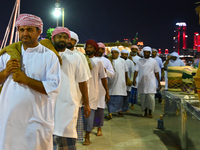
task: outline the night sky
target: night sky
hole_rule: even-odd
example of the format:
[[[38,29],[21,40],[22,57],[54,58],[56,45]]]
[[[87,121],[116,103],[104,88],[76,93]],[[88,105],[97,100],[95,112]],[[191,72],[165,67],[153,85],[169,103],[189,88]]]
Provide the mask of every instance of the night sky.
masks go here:
[[[122,42],[124,38],[129,39],[133,39],[137,31],[139,40],[139,41],[143,41],[145,45],[148,45],[155,48],[160,48],[164,51],[165,47],[172,51],[173,43],[173,34],[176,22],[182,21],[187,22],[188,48],[193,48],[193,32],[200,32],[200,27],[198,23],[198,16],[195,12],[196,4],[194,3],[200,1],[200,0],[130,0],[60,0],[61,7],[65,7],[65,26],[79,35],[80,43],[85,43],[89,39],[93,39],[99,42],[115,42],[118,40]],[[44,31],[43,36],[46,36],[47,29],[56,27],[56,19],[52,13],[55,7],[56,0],[21,0],[21,13],[28,13],[36,15],[42,18],[44,25]],[[14,5],[15,0],[2,0],[0,7],[0,16],[1,20],[0,27],[0,40],[2,40]],[[60,21],[60,26],[62,25]]]

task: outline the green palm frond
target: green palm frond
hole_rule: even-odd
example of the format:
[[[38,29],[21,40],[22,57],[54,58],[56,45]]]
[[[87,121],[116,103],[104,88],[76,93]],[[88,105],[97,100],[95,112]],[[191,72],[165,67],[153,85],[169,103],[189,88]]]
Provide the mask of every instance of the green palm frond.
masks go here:
[[[51,40],[52,32],[53,32],[55,28],[49,28],[47,31],[47,37],[50,41]]]
[[[199,25],[200,23],[200,5],[196,7],[195,11],[198,16],[199,14]],[[200,2],[198,2],[195,4],[199,4]]]

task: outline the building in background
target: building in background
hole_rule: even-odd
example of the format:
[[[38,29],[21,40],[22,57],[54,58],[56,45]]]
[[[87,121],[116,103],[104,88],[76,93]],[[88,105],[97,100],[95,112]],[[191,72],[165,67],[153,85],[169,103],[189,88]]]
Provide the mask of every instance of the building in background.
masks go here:
[[[187,49],[187,37],[186,32],[187,26],[185,22],[179,22],[175,24],[177,25],[176,26],[174,32],[175,36],[173,38],[173,51],[179,52],[177,53],[179,54],[181,49]]]
[[[193,49],[196,50],[198,51],[196,52],[200,52],[200,36],[198,32],[195,32],[194,35],[194,42]]]

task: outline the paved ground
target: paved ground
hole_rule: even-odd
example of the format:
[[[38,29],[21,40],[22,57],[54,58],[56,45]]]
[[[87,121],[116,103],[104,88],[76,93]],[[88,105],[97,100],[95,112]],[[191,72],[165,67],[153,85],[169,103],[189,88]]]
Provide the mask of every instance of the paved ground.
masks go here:
[[[82,143],[77,143],[77,149],[80,150],[134,150],[177,150],[179,149],[167,135],[161,130],[157,129],[157,121],[162,113],[162,104],[161,104],[156,101],[156,108],[154,114],[153,112],[154,118],[150,119],[151,118],[142,118],[141,115],[141,110],[139,105],[136,105],[134,110],[130,110],[130,113],[125,115],[122,117],[113,116],[113,119],[109,120],[110,121],[105,120],[103,128],[102,127],[103,132],[103,136],[101,137],[97,137],[96,134],[96,129],[93,129],[93,131],[91,134],[91,145],[87,146],[83,146]],[[107,110],[105,110],[105,115],[107,114]]]

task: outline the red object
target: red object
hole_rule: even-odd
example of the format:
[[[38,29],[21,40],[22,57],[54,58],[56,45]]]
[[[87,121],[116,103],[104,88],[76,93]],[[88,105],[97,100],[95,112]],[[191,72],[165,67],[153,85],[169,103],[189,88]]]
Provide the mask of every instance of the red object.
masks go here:
[[[196,49],[198,53],[199,51],[200,53],[200,36],[198,32],[195,32],[194,35],[194,42],[193,49]]]
[[[106,48],[104,44],[100,42],[98,43],[97,43],[99,48],[104,48],[105,49]]]
[[[159,48],[158,53],[161,54],[161,49],[160,50]]]
[[[165,49],[165,54],[169,54],[169,53],[168,49]]]
[[[197,51],[200,52],[200,35],[198,35],[197,38]]]
[[[71,35],[69,30],[67,29],[69,28],[63,27],[56,27],[54,31],[53,30],[51,39],[53,42],[53,37],[58,34],[62,33],[66,33],[68,35],[69,39],[71,39]]]
[[[186,27],[183,27],[183,47],[182,48],[184,49],[188,48],[186,46]]]
[[[42,32],[43,30],[43,23],[41,19],[41,18],[31,14],[20,14],[17,19],[16,22],[16,28],[18,29],[19,26],[29,26],[38,27]]]
[[[99,49],[97,42],[91,39],[92,40],[87,40],[86,45],[87,48],[87,45],[93,45],[95,47],[96,51],[97,52],[93,55],[97,56]]]

